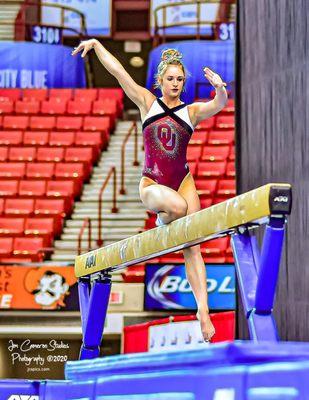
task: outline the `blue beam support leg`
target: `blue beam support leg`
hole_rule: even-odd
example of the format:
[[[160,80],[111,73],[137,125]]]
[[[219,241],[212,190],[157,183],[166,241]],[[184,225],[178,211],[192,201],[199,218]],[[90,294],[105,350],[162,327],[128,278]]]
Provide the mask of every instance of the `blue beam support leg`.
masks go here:
[[[84,313],[82,316],[83,342],[80,353],[80,359],[90,359],[99,357],[100,353],[100,346],[103,333],[111,289],[111,278],[107,275],[100,275],[99,278],[95,279],[90,290],[89,297],[87,301],[86,287],[81,284],[80,292],[81,296],[80,300],[82,307],[80,311]],[[89,307],[86,307],[87,303]]]
[[[262,249],[260,255],[255,237],[246,229],[232,236],[232,245],[239,288],[249,328],[250,338],[255,341],[278,341],[279,339],[276,324],[274,319],[272,313],[277,282],[284,236],[285,222],[285,218],[280,216],[271,217],[266,227],[263,242]]]

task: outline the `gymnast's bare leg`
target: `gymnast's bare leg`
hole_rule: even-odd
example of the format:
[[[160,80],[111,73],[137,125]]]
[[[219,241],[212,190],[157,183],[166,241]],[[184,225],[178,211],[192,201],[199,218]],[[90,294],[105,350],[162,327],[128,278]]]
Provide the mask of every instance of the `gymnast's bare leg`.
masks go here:
[[[200,203],[199,199],[192,176],[189,173],[184,179],[177,192],[171,188],[158,184],[147,177],[142,177],[139,188],[141,200],[148,209],[160,214],[160,218],[165,224],[189,214],[196,212],[200,210]],[[198,310],[197,315],[200,322],[203,336],[205,341],[209,341],[216,332],[209,316],[207,289],[205,265],[200,250],[200,246],[197,245],[183,250],[185,260],[186,274],[196,300]]]

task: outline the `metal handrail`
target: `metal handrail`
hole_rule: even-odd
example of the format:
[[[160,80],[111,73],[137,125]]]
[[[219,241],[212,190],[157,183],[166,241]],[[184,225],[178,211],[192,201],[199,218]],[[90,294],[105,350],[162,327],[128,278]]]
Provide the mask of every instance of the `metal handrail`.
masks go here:
[[[45,24],[42,21],[42,17],[41,8],[44,7],[52,8],[61,10],[61,19],[60,24],[48,24],[49,27],[58,28],[68,30],[73,32],[79,35],[79,37],[87,36],[87,32],[85,15],[77,9],[68,6],[51,3],[38,3],[30,0],[25,1],[24,3],[19,0],[0,0],[0,8],[9,5],[14,5],[21,6],[14,23],[15,28],[23,28],[23,32],[22,36],[25,36],[25,27],[28,26],[37,25],[41,26]],[[80,26],[79,30],[73,27],[71,27],[65,24],[65,11],[69,11],[79,15],[80,21]],[[39,8],[38,18],[37,22],[29,23],[26,22],[26,11],[31,7],[35,7]],[[8,25],[13,22],[7,21],[1,21],[0,25]]]
[[[197,39],[201,39],[201,33],[200,31],[201,25],[210,25],[212,26],[227,22],[234,22],[234,20],[230,20],[226,19],[218,18],[214,21],[207,20],[201,19],[201,4],[216,4],[220,5],[224,4],[231,5],[233,0],[197,0],[195,1],[183,1],[181,2],[164,4],[157,7],[154,11],[154,25],[155,23],[153,42],[153,47],[159,46],[160,42],[160,37],[159,30],[162,30],[162,41],[165,42],[166,34],[166,29],[168,28],[184,26],[191,26],[195,24],[197,30],[195,35]],[[178,8],[182,6],[195,5],[197,8],[197,17],[196,21],[184,21],[167,24],[167,9],[174,7],[176,3]],[[159,20],[158,22],[159,14],[162,9],[162,25],[159,25]]]
[[[103,203],[102,196],[104,191],[110,178],[113,174],[113,206],[111,210],[112,213],[116,213],[120,210],[117,207],[117,180],[116,167],[112,166],[109,171],[108,174],[103,183],[99,193],[98,214],[98,236],[97,243],[100,248],[103,244],[102,233],[101,234],[102,222],[102,201]]]
[[[133,131],[134,131],[134,160],[132,165],[134,166],[138,166],[139,165],[138,156],[138,134],[137,125],[136,121],[134,121],[127,134],[125,137],[121,147],[121,185],[119,193],[122,194],[126,194],[125,183],[124,184],[125,178],[125,147],[127,142]]]
[[[84,220],[83,224],[78,237],[78,255],[82,254],[81,253],[81,244],[83,233],[87,226],[88,228],[88,251],[90,251],[92,246],[91,245],[92,234],[91,219],[87,217]]]

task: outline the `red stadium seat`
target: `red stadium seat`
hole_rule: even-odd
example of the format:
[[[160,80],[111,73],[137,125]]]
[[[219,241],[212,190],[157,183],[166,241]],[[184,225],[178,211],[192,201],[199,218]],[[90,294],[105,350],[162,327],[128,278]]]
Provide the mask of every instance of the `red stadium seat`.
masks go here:
[[[12,254],[13,248],[13,239],[12,237],[2,238],[4,237],[0,238],[0,257],[8,257]]]
[[[75,141],[75,132],[66,131],[62,132],[58,132],[52,131],[50,134],[49,142],[50,146],[70,146],[74,145]]]
[[[144,283],[145,273],[145,264],[137,264],[139,265],[130,266],[130,268],[124,270],[121,275],[122,275],[124,283]]]
[[[36,238],[18,237],[14,239],[13,246],[14,250],[13,251],[13,255],[20,257],[30,257],[32,261],[42,261],[44,257],[44,252],[43,250],[45,246],[44,243],[44,239],[40,237]]]
[[[42,101],[46,99],[48,93],[47,89],[23,89],[22,94],[23,101],[24,100],[30,100],[30,101],[34,100],[38,101]]]
[[[42,180],[32,180],[28,179],[26,180],[21,180],[19,183],[19,188],[18,192],[20,196],[27,197],[41,197],[45,196],[46,188],[46,181]]]
[[[58,115],[62,115],[66,113],[66,108],[67,104],[66,101],[63,101],[58,98],[54,98],[56,99],[51,99],[47,101],[43,101],[41,104],[41,114]]]
[[[22,131],[18,130],[19,131],[8,131],[2,130],[4,131],[0,131],[0,145],[18,145],[22,143]]]
[[[68,163],[57,163],[55,167],[55,177],[58,178],[83,179],[84,173],[84,167],[83,163],[70,163],[66,162]]]
[[[33,130],[51,130],[55,128],[56,120],[55,122],[55,117],[51,116],[34,116],[30,117],[30,128]]]
[[[114,130],[117,113],[117,101],[114,99],[106,99],[104,100],[98,100],[93,103],[92,112],[93,115],[99,115],[103,116],[105,115],[109,117],[110,121],[110,128]]]
[[[192,145],[189,144],[188,148],[187,146],[187,159],[188,161],[192,161],[199,160],[199,159],[201,155],[202,150],[202,146],[200,145]]]
[[[52,216],[59,215],[63,217],[65,216],[65,203],[64,199],[36,199],[35,204],[35,215],[38,216]]]
[[[226,180],[220,180],[218,184],[217,195],[220,197],[225,197],[229,198],[230,197],[234,197],[236,194],[236,183],[234,179],[230,179]]]
[[[2,162],[7,160],[8,158],[9,151],[8,147],[0,147],[0,161]]]
[[[94,149],[95,153],[95,159],[97,159],[97,155],[98,156],[101,149],[105,149],[107,145],[108,139],[108,138],[104,136],[104,141],[103,143],[101,132],[94,132],[78,131],[77,133],[76,131],[75,141],[75,145],[78,146],[90,146]]]
[[[95,115],[107,115],[105,114],[117,116],[117,100],[115,99],[102,99],[100,100],[94,101],[93,104],[92,113]]]
[[[2,215],[4,211],[4,198],[1,198],[0,196],[0,215]],[[1,197],[1,193],[0,195]]]
[[[23,144],[26,145],[30,145],[41,146],[48,145],[49,141],[49,132],[45,131],[25,131],[24,133],[23,140]]]
[[[225,263],[225,252],[227,248],[228,242],[229,237],[224,237],[226,238],[213,239],[215,240],[208,241],[201,244],[201,250],[202,256],[206,258],[206,262],[219,263]]]
[[[92,88],[90,89],[75,89],[74,94],[74,99],[77,100],[84,100],[93,101],[97,99],[98,94],[98,90],[96,88]]]
[[[81,192],[83,180],[85,175],[84,170],[84,164],[82,163],[57,163],[55,167],[55,177],[58,179],[73,179],[75,183],[75,188],[74,192],[75,196],[79,194]]]
[[[68,147],[65,152],[65,162],[81,162],[84,164],[85,168],[85,172],[86,176],[89,176],[89,174],[92,169],[93,153],[93,149],[90,147]]]
[[[18,184],[19,186],[18,180],[6,180],[0,179],[0,197],[14,197],[17,195],[18,191]]]
[[[8,156],[8,147],[0,147],[0,161],[2,162],[7,160]]]
[[[98,89],[98,98],[99,100],[104,99],[116,99],[117,101],[117,117],[121,117],[123,110],[123,105],[124,93],[122,89],[120,88],[102,88]]]
[[[227,201],[227,197],[215,196],[213,200],[213,203],[216,204],[226,201]]]
[[[230,145],[234,143],[234,140],[235,134],[234,130],[221,130],[217,131],[215,130],[211,130],[209,134],[208,143],[210,145]]]
[[[45,163],[28,163],[26,167],[26,177],[32,179],[38,178],[39,179],[52,179],[54,175],[54,165],[56,164],[49,162]]]
[[[68,114],[81,115],[87,115],[91,113],[92,102],[90,100],[86,100],[82,99],[84,100],[72,100],[68,101],[67,108],[67,112]]]
[[[211,117],[209,118],[204,120],[199,123],[196,127],[197,130],[209,130],[214,127],[215,121],[215,117]]]
[[[227,164],[226,172],[226,176],[230,178],[236,177],[235,176],[236,172],[235,171],[235,162],[233,161],[229,161]]]
[[[15,104],[15,113],[18,114],[38,114],[40,109],[40,105],[39,101],[31,100],[33,101],[17,101]]]
[[[64,156],[64,148],[60,147],[39,147],[37,150],[37,161],[46,162],[50,161],[51,162],[59,162],[63,160]]]
[[[83,129],[85,131],[101,131],[106,133],[107,135],[109,132],[110,126],[110,122],[109,117],[93,117],[89,116],[84,118]]]
[[[216,190],[217,184],[217,180],[209,180],[201,179],[203,180],[197,179],[196,178],[195,182],[198,194],[202,197],[212,197],[214,194]]]
[[[188,161],[188,164],[191,175],[194,176],[196,175],[197,168],[198,162],[198,160],[194,160],[192,161]]]
[[[14,88],[10,89],[0,89],[0,98],[7,98],[11,100],[15,101],[19,99],[20,99],[21,95],[21,90],[16,88],[17,89]]]
[[[22,197],[44,197],[46,192],[46,181],[44,180],[21,180],[19,184],[19,195]]]
[[[235,128],[235,120],[234,115],[218,115],[216,121],[216,128],[219,129],[230,129],[230,130]]]
[[[234,263],[235,261],[233,256],[233,252],[231,246],[228,246],[227,250],[226,251],[226,263]]]
[[[225,161],[219,162],[205,161],[201,161],[198,163],[197,170],[197,177],[201,178],[202,177],[208,177],[206,178],[213,177],[222,177],[225,175],[226,167],[226,163]]]
[[[93,154],[92,147],[84,146],[86,147],[68,147],[65,151],[65,161],[68,162],[77,162],[90,163]]]
[[[4,214],[8,215],[17,216],[21,215],[22,216],[28,216],[33,214],[34,210],[34,199],[22,199],[18,198],[12,199],[9,198],[5,200]]]
[[[22,236],[24,233],[24,228],[25,222],[24,218],[15,218],[1,217],[0,220],[0,235],[1,237],[5,236],[7,237]]]
[[[64,199],[37,199],[35,202],[35,213],[34,211],[36,217],[52,217],[54,220],[54,227],[55,237],[61,233],[63,224],[64,217],[72,211],[68,207],[66,210],[66,203]]]
[[[12,100],[5,98],[1,98],[0,96],[0,114],[9,114],[13,112],[14,108],[14,104]]]
[[[68,180],[48,181],[47,184],[47,188],[46,195],[49,197],[72,197],[74,194],[74,180],[72,179],[73,180]]]
[[[9,160],[12,161],[28,161],[30,162],[36,159],[36,148],[34,147],[14,147],[16,146],[9,148]]]
[[[231,146],[228,158],[230,161],[234,161],[235,159],[235,146]]]
[[[52,243],[54,234],[54,218],[27,218],[25,222],[25,235],[28,236],[38,236],[43,238],[44,240],[44,247],[50,247]]]
[[[208,136],[208,131],[206,130],[200,130],[198,131],[194,131],[190,140],[190,144],[198,145],[202,145],[206,144]]]
[[[228,157],[230,149],[230,147],[228,146],[205,146],[203,149],[202,155],[201,159],[204,161],[225,161]]]
[[[4,129],[24,130],[25,130],[28,128],[29,124],[29,117],[27,116],[8,116],[8,115],[3,117],[3,124],[2,124]]]
[[[62,100],[60,101],[67,101],[71,99],[72,99],[72,89],[56,89],[54,88],[49,90],[49,97],[50,99],[54,98],[58,98]]]
[[[57,121],[56,126],[57,130],[73,130],[73,131],[77,130],[81,130],[83,122],[83,121],[82,117],[76,116],[64,116],[62,117],[57,117]]]
[[[4,163],[0,163],[0,179],[6,178],[7,179],[20,179],[24,177],[25,175],[25,167],[26,169],[25,163],[22,162],[18,163],[11,162],[8,162]]]
[[[122,89],[120,88],[99,88],[98,91],[98,99],[104,99],[109,98],[113,99],[113,98],[118,100],[123,101],[124,97],[124,93]]]
[[[211,198],[207,198],[201,197],[200,199],[201,209],[207,208],[211,206],[212,204],[212,200]]]

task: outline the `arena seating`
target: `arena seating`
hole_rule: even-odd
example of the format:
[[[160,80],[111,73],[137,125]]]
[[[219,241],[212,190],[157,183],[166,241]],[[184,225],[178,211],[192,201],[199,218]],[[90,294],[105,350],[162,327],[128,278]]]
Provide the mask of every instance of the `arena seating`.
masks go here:
[[[4,89],[0,90],[0,262],[19,261],[41,261],[52,246],[54,238],[61,234],[64,218],[70,215],[74,202],[81,194],[83,183],[89,179],[93,166],[98,160],[101,151],[107,147],[111,131],[114,129],[117,116],[121,116],[123,109],[123,93],[121,89]]]

